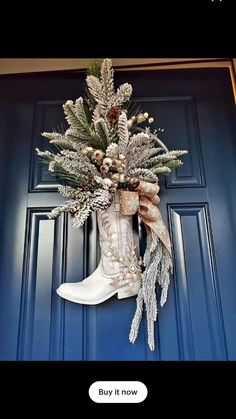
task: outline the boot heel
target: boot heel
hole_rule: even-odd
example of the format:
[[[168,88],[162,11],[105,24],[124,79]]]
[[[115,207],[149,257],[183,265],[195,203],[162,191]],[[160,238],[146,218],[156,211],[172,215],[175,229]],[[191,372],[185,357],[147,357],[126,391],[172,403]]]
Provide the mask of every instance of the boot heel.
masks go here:
[[[140,287],[140,282],[136,283],[134,283],[132,287],[131,287],[127,285],[119,289],[117,293],[117,298],[120,299],[126,298],[137,295],[139,291]]]

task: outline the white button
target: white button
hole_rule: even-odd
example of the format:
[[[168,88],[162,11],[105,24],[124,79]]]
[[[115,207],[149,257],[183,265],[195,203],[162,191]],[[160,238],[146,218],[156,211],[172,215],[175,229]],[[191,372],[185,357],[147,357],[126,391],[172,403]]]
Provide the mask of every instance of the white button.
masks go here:
[[[89,389],[89,395],[92,400],[96,403],[139,403],[145,400],[147,396],[148,392],[146,385],[139,381],[97,381],[92,384]]]

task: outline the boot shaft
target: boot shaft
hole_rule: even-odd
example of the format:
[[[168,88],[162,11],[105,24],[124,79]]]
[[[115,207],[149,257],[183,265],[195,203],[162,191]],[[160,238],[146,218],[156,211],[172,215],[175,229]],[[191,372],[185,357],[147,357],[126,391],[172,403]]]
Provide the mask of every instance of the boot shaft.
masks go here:
[[[131,215],[123,215],[120,210],[120,194],[118,190],[114,196],[111,206],[106,210],[102,211],[102,210],[97,211],[97,218],[101,251],[101,259],[100,264],[104,274],[109,275],[120,274],[120,263],[116,261],[112,260],[114,255],[120,258],[124,258],[128,256],[130,251],[130,246],[134,245],[133,221]]]

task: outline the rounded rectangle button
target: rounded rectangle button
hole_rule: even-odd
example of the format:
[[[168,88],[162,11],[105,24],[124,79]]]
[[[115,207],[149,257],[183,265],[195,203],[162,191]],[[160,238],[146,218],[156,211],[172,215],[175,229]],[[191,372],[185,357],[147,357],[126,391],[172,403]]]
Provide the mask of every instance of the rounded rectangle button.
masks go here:
[[[90,386],[89,391],[89,397],[96,403],[140,403],[146,399],[148,392],[147,388],[145,384],[139,381],[96,381]]]

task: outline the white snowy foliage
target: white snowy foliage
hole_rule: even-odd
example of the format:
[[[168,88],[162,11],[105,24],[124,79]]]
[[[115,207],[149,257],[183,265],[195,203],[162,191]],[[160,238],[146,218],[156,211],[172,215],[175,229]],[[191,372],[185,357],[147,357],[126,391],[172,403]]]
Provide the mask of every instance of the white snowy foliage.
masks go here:
[[[72,188],[67,186],[59,186],[59,190],[62,195],[73,199],[67,201],[64,205],[54,208],[48,216],[48,218],[53,219],[57,217],[64,212],[68,212],[72,217],[72,223],[75,228],[80,228],[84,223],[92,211],[100,209],[107,209],[111,203],[111,196],[109,191],[99,188],[93,193],[89,191],[84,192],[83,190],[79,189]]]
[[[117,132],[119,139],[118,145],[119,149],[119,152],[123,154],[126,154],[126,149],[128,144],[129,138],[129,136],[127,124],[127,117],[125,112],[122,112],[120,116],[119,117],[118,124],[118,128]]]
[[[169,167],[165,166],[159,166],[161,167],[157,167],[153,169],[151,169],[153,173],[158,174],[162,174],[167,175],[171,173],[171,169]]]
[[[112,107],[117,106],[121,107],[123,104],[129,100],[132,94],[132,87],[130,84],[126,83],[122,85],[118,88],[116,92],[114,90],[114,72],[112,67],[112,63],[110,59],[105,59],[102,64],[101,69],[101,75],[100,79],[92,75],[87,76],[86,81],[89,90],[94,99],[100,106],[100,114],[103,115],[105,114],[106,110]]]
[[[123,170],[124,176],[133,177],[149,182],[157,182],[159,174],[168,175],[172,169],[179,167],[183,164],[179,158],[188,152],[184,150],[168,150],[164,143],[157,137],[156,132],[152,133],[149,127],[144,128],[135,127],[136,123],[132,123],[128,131],[128,117],[129,111],[125,107],[126,102],[130,100],[132,93],[132,86],[128,83],[121,84],[115,92],[114,83],[114,74],[111,59],[105,59],[101,66],[100,76],[89,75],[86,79],[89,95],[86,99],[80,97],[74,101],[68,100],[63,106],[66,120],[70,126],[63,132],[45,132],[41,134],[50,141],[51,146],[56,148],[56,152],[36,150],[39,157],[48,164],[49,171],[54,172],[58,179],[64,180],[64,184],[59,186],[58,190],[68,201],[63,205],[54,209],[50,215],[52,219],[67,211],[72,217],[74,226],[80,227],[92,211],[102,208],[108,208],[111,202],[111,185],[112,174]],[[100,169],[102,164],[93,157],[96,150],[100,150],[101,155],[111,159],[115,159],[108,174],[109,182],[105,179],[107,175]],[[108,113],[113,107],[115,114],[117,110],[118,121],[109,118]],[[122,153],[122,163],[118,167],[118,162]],[[132,117],[135,122],[135,113]]]
[[[126,83],[125,83],[118,88],[116,93],[112,99],[110,104],[113,106],[121,106],[130,99],[130,98],[132,94],[132,87],[130,84]]]
[[[157,177],[151,170],[147,169],[139,168],[135,168],[137,169],[132,169],[128,171],[129,176],[134,177],[136,177],[141,180],[148,182],[155,182],[157,181]]]
[[[101,76],[102,90],[104,103],[107,105],[110,104],[112,99],[114,95],[114,71],[112,67],[112,61],[109,59],[105,59],[102,64],[101,67]]]
[[[106,154],[107,156],[113,158],[119,157],[118,156],[118,144],[113,142],[107,147]]]
[[[110,144],[110,137],[108,128],[106,123],[104,119],[105,118],[100,118],[95,121],[94,124],[95,130],[99,137],[108,145]]]
[[[134,147],[136,147],[146,145],[150,146],[153,142],[149,135],[145,133],[137,133],[139,134],[132,135],[130,138],[129,143],[127,148],[128,150],[126,151],[132,151]]]
[[[101,116],[101,108],[100,104],[97,104],[94,109],[92,117],[93,122],[95,123],[97,119],[98,120]]]
[[[143,146],[141,147],[134,147],[133,151],[128,153],[127,156],[127,167],[130,169],[138,168],[142,168],[148,160],[151,157],[156,154],[156,149],[154,148],[150,148]]]
[[[93,76],[94,75],[89,75],[88,77],[87,75],[86,81],[88,88],[95,101],[100,104],[103,111],[104,113],[105,109],[105,106],[103,94],[102,84],[97,77]]]
[[[54,154],[51,152],[47,150],[45,151],[40,151],[37,147],[36,150],[37,155],[41,157],[52,158],[54,157]]]

